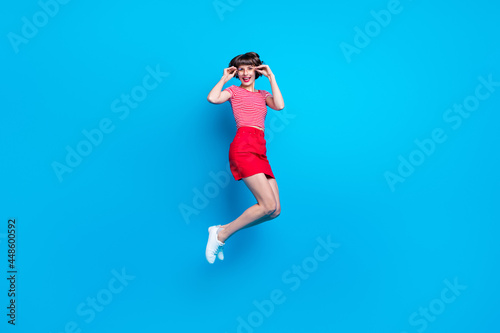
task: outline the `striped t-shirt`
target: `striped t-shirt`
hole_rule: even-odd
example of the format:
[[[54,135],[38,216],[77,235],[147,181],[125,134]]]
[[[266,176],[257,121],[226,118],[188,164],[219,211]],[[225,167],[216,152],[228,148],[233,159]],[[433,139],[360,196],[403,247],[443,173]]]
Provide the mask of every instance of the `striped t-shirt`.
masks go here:
[[[231,104],[237,128],[244,126],[256,126],[264,128],[264,121],[267,113],[266,98],[273,95],[264,90],[259,90],[256,92],[251,92],[245,89],[235,85],[233,85],[223,90],[229,91],[232,94],[229,100]]]

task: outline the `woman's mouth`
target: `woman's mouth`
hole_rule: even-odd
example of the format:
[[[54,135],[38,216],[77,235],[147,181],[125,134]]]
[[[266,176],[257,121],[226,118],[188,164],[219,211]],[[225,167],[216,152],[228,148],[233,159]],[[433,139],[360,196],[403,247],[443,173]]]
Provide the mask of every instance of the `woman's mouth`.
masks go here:
[[[245,82],[249,82],[250,81],[250,77],[242,77],[243,81]]]

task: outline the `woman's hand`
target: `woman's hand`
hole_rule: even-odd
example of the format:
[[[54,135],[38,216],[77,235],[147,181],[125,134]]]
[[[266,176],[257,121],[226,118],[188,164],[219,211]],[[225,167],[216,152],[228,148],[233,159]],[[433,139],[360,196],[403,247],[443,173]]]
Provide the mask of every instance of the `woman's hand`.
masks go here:
[[[269,66],[267,65],[259,65],[261,66],[256,66],[255,69],[258,73],[267,77],[268,78],[270,78],[271,74],[272,76],[273,74]]]
[[[230,80],[230,79],[234,77],[237,72],[237,68],[234,66],[229,67],[224,69],[223,77],[226,82]]]

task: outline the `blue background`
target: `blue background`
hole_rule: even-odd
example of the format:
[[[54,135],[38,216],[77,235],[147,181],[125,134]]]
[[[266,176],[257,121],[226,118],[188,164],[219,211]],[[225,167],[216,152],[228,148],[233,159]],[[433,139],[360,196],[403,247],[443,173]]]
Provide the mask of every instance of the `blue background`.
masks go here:
[[[455,130],[443,117],[449,109],[473,95],[482,78],[500,82],[499,6],[491,1],[401,1],[385,27],[374,25],[372,11],[379,13],[391,6],[387,1],[220,1],[228,7],[217,9],[213,2],[119,1],[72,1],[47,8],[53,15],[44,15],[40,3],[27,0],[5,3],[0,15],[1,85],[1,219],[0,240],[2,332],[407,332],[498,332],[499,186],[498,160],[500,89],[498,85]],[[255,50],[274,73],[287,106],[281,112],[269,109],[266,125],[269,159],[280,188],[282,214],[271,222],[237,233],[226,243],[226,260],[209,266],[204,257],[208,226],[230,222],[256,201],[242,182],[237,182],[226,172],[228,148],[236,130],[230,104],[212,105],[205,99],[234,55]],[[7,325],[7,219],[17,220],[17,326]],[[59,179],[52,163],[66,164],[67,146],[74,150],[85,138],[81,131],[96,129],[104,118],[114,126],[79,164]],[[149,68],[168,73],[122,120],[111,104],[141,86]],[[401,158],[408,160],[411,154],[420,161],[413,171],[391,187],[385,173],[397,174]],[[347,57],[341,49],[342,42],[355,46],[356,29],[372,28],[368,43]],[[447,137],[428,154],[419,153],[415,140],[428,140],[437,128]],[[313,260],[318,237],[340,245],[323,262]],[[12,43],[13,33],[21,37],[23,26],[35,19],[41,27],[21,44]],[[265,314],[253,302],[269,305],[272,290],[281,290],[284,301]],[[441,301],[442,292],[451,297],[445,281],[465,286],[449,304]],[[110,282],[117,289],[116,271],[129,275],[119,292],[110,294]],[[304,263],[311,272],[304,279],[289,271]],[[107,304],[94,312],[86,301],[98,297]],[[257,79],[256,88],[271,91],[267,77]],[[436,314],[429,320],[418,312],[430,306]],[[192,209],[193,214],[182,215],[182,207]],[[81,305],[88,315],[76,312]],[[223,87],[240,82],[234,78]],[[220,175],[216,186],[212,174]]]

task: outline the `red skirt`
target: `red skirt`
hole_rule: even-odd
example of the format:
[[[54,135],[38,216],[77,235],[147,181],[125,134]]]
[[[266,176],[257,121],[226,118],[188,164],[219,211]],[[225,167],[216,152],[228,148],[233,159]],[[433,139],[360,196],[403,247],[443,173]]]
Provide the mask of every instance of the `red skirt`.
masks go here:
[[[238,181],[243,178],[251,176],[258,173],[264,173],[267,178],[275,178],[266,155],[266,142],[264,138],[264,131],[254,127],[247,126],[243,126],[238,129],[234,138],[230,145],[229,152],[229,159],[231,171],[234,178]]]

